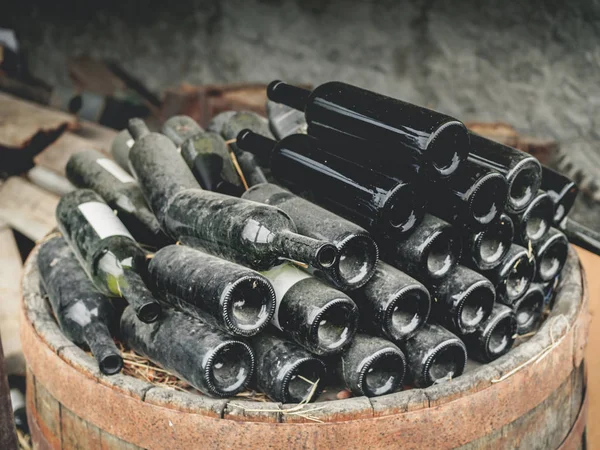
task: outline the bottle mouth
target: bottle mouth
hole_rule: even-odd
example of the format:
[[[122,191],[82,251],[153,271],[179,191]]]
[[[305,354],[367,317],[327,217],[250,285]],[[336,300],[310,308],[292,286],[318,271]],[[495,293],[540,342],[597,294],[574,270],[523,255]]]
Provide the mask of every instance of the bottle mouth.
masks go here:
[[[271,319],[275,311],[276,300],[274,288],[267,280],[260,276],[256,275],[250,275],[240,278],[231,284],[224,294],[224,319],[228,326],[237,334],[245,336],[251,336],[256,334],[266,327]]]
[[[140,306],[136,311],[137,316],[142,322],[147,323],[151,323],[156,321],[160,316],[162,309],[160,303],[155,301],[153,302],[148,302]]]
[[[388,230],[391,235],[405,234],[414,229],[420,222],[424,214],[424,208],[420,207],[423,202],[419,200],[417,192],[407,183],[400,183],[390,193],[385,203],[382,217],[381,230]]]
[[[450,227],[436,231],[429,239],[429,245],[425,253],[425,270],[431,278],[437,279],[446,276],[455,266],[460,254],[460,241]]]
[[[122,370],[123,364],[123,360],[121,356],[117,354],[111,354],[102,358],[99,362],[99,367],[101,372],[106,375],[112,375],[118,373]]]
[[[475,245],[475,263],[480,270],[489,270],[499,265],[509,251],[513,239],[514,231],[512,222],[507,216],[503,216],[498,220],[493,222],[485,229],[480,233]]]
[[[348,289],[356,289],[365,285],[369,280],[375,271],[379,256],[378,246],[373,239],[366,235],[351,235],[338,244],[338,254],[337,277],[341,283]]]
[[[473,332],[478,326],[490,316],[495,302],[495,292],[491,283],[486,280],[482,280],[469,288],[465,294],[459,306],[459,321],[458,325],[461,332],[465,334]]]
[[[497,173],[491,173],[478,180],[471,194],[469,201],[469,217],[476,223],[482,225],[487,225],[496,219],[503,211],[506,203],[507,195],[507,184],[505,178],[501,175]]]
[[[230,341],[217,346],[210,354],[205,368],[206,378],[209,382],[208,387],[211,392],[217,396],[224,397],[234,395],[245,388],[253,374],[255,365],[254,355],[250,347],[246,344],[240,341]]]
[[[533,158],[524,159],[514,167],[507,177],[509,188],[509,192],[507,208],[511,213],[518,213],[525,209],[533,200],[541,184],[541,167],[538,161]]]
[[[450,121],[441,126],[435,133],[430,136],[427,148],[427,155],[433,167],[439,176],[445,177],[449,176],[456,171],[462,161],[466,159],[470,150],[470,140],[468,132],[464,125],[460,122],[456,121]]]
[[[326,369],[324,363],[318,359],[314,358],[302,358],[290,367],[284,377],[281,393],[282,403],[298,403],[304,401],[314,401],[322,391],[322,383],[326,374]],[[312,391],[313,394],[309,399]]]
[[[568,240],[561,234],[556,234],[544,244],[542,248],[538,253],[537,257],[538,267],[538,278],[542,281],[549,281],[558,275],[566,262],[568,254]]]
[[[316,261],[320,267],[325,269],[330,268],[336,263],[338,256],[337,250],[334,245],[329,244],[325,244],[317,250]]]
[[[429,293],[422,285],[415,285],[406,287],[396,294],[395,298],[388,306],[386,314],[388,318],[387,323],[387,332],[391,338],[397,341],[403,341],[408,339],[413,336],[426,321],[430,315],[431,302]]]
[[[490,324],[491,328],[485,343],[485,347],[486,359],[489,361],[494,360],[506,353],[511,349],[515,339],[516,325],[514,315],[511,313],[501,317],[493,323]]]
[[[544,302],[544,295],[542,291],[537,289],[532,289],[523,298],[516,303],[514,308],[515,312],[517,327],[517,333],[521,335],[533,331],[540,319],[542,313]]]
[[[424,379],[427,380],[427,385],[431,385],[443,382],[448,381],[461,375],[465,369],[467,357],[466,350],[463,343],[459,339],[454,339],[442,343],[432,351],[424,366]]]
[[[526,253],[522,253],[507,263],[510,264],[510,267],[504,281],[508,302],[512,302],[522,296],[528,288],[534,276],[535,270],[535,264],[533,259],[529,259]]]
[[[521,235],[524,243],[531,242],[536,242],[543,238],[549,230],[554,217],[554,205],[548,194],[541,194],[534,199],[523,214],[522,221],[524,225]]]
[[[406,371],[406,360],[403,353],[396,349],[392,348],[387,348],[376,352],[366,360],[360,369],[360,373],[358,383],[362,394],[368,397],[379,396],[394,392],[398,387],[402,385]]]
[[[358,310],[356,306],[350,299],[345,298],[341,298],[332,301],[323,308],[320,313],[315,319],[314,338],[314,348],[313,353],[321,355],[336,353],[343,350],[352,340],[357,330],[357,326]]]

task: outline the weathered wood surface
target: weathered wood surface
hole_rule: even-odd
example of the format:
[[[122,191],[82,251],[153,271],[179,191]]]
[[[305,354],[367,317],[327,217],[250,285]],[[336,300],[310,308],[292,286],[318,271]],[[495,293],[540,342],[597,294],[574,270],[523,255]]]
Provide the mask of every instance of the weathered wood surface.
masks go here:
[[[4,367],[4,357],[2,349],[2,340],[0,337],[0,448],[8,450],[17,450],[17,439],[11,405],[9,387],[6,373]]]

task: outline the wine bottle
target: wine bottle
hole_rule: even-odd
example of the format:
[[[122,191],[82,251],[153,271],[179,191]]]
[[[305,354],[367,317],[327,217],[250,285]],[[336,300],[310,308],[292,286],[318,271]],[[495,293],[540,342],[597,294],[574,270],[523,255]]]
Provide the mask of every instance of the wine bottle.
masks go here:
[[[425,324],[413,337],[399,345],[406,357],[408,369],[407,376],[407,381],[418,387],[426,387],[453,379],[461,375],[465,369],[467,358],[467,353],[464,343],[456,336],[441,326],[434,324]]]
[[[473,163],[469,161],[465,161],[452,178],[439,183],[430,196],[428,207],[429,212],[453,224],[465,225],[475,229],[480,229],[491,223],[503,212],[507,201],[508,187],[507,182],[503,175],[488,168]]]
[[[348,346],[356,333],[358,320],[358,309],[356,305],[348,296],[289,264],[284,264],[262,273],[272,284],[275,290],[277,302],[272,322],[274,326],[283,332],[285,336],[312,353],[319,355],[327,355],[338,353]]]
[[[537,270],[535,280],[544,282],[549,281],[556,277],[560,273],[566,262],[568,254],[568,241],[565,235],[555,228],[551,228],[546,236],[540,241],[533,244],[533,250],[536,260],[536,264]]]
[[[181,150],[181,155],[203,189],[214,191],[229,195],[239,196],[243,191],[241,182],[230,157],[228,146],[218,133],[204,132],[200,126],[189,116],[173,116],[164,123],[162,132],[174,142]]]
[[[58,227],[69,244],[93,283],[100,292],[111,297],[122,297],[130,303],[142,321],[151,322],[157,319],[160,313],[160,305],[143,282],[142,277],[145,273],[145,252],[140,248],[124,225],[114,214],[108,205],[93,191],[81,188],[62,197],[56,209],[56,216]]]
[[[168,238],[164,235],[156,218],[148,206],[139,187],[133,178],[112,160],[108,159],[102,154],[94,150],[86,150],[72,155],[68,161],[66,168],[67,177],[76,187],[92,189],[102,197],[113,210],[117,211],[118,217],[138,241],[151,245],[160,246],[166,244]]]
[[[228,335],[214,326],[209,316],[202,319],[171,309],[165,309],[160,320],[149,325],[137,319],[129,306],[122,315],[120,324],[121,336],[128,347],[178,376],[205,394],[217,397],[230,397],[244,390],[254,373],[255,363],[254,353],[246,343]]]
[[[467,156],[470,147],[468,130],[461,122],[444,114],[340,82],[329,82],[321,85],[312,91],[290,85],[280,81],[274,81],[267,87],[267,96],[271,100],[305,112],[309,134],[328,141],[345,141],[353,144],[336,147],[339,156],[364,165],[391,164],[390,170],[400,166],[415,155],[430,165],[436,173],[442,176],[450,176]]]
[[[10,388],[10,398],[12,409],[15,426],[18,430],[22,431],[25,434],[30,434],[29,429],[27,417],[26,406],[25,398],[23,394],[19,389],[15,388]]]
[[[507,254],[500,265],[490,270],[481,273],[490,280],[495,287],[496,291],[496,300],[506,304],[511,305],[526,292],[533,279],[536,272],[536,263],[533,254],[524,248],[515,244],[512,244]]]
[[[523,211],[533,200],[542,182],[542,171],[540,163],[535,157],[516,149],[485,138],[474,133],[470,133],[471,149],[468,160],[483,167],[497,171],[506,177],[508,184],[508,200],[506,206],[507,212],[515,214]]]
[[[317,239],[329,241],[335,245],[339,254],[339,263],[333,267],[331,271],[318,271],[315,275],[325,278],[341,290],[352,290],[363,286],[373,275],[378,259],[378,247],[366,230],[343,218],[292,193],[274,184],[267,183],[254,186],[242,195],[243,199],[249,200],[277,207],[286,213],[293,221],[299,233]]]
[[[563,219],[567,216],[573,205],[578,194],[579,190],[575,182],[563,175],[553,170],[546,166],[542,166],[542,178],[541,189],[547,193],[555,204],[555,212],[553,220],[553,225],[558,226]]]
[[[123,364],[122,358],[111,336],[110,331],[115,325],[115,312],[109,299],[97,291],[65,241],[61,236],[55,236],[41,244],[38,254],[37,261],[41,282],[47,294],[55,316],[63,333],[77,345],[85,344],[89,347],[98,364],[100,371],[108,376],[121,371]]]
[[[367,333],[383,337],[395,342],[400,342],[413,336],[417,331],[428,319],[431,307],[431,301],[429,291],[418,281],[386,263],[379,261],[374,274],[368,283],[363,287],[352,292],[351,296],[359,308],[359,327]]]
[[[131,170],[129,164],[129,154],[130,150],[134,143],[134,140],[128,130],[124,129],[117,134],[113,140],[111,146],[111,154],[116,163],[125,171],[131,174]]]
[[[318,141],[310,136],[298,134],[286,137],[278,143],[245,129],[238,135],[237,143],[240,148],[269,159],[272,173],[276,179],[298,194],[309,190],[316,201],[332,211],[374,232],[395,237],[408,233],[419,223],[424,213],[424,200],[415,188],[418,176],[407,169],[397,171],[400,175],[392,177],[363,167],[328,153],[318,147]]]
[[[257,387],[275,401],[285,403],[294,403],[314,401],[322,391],[322,383],[326,375],[326,366],[322,361],[294,343],[285,340],[271,333],[265,332],[254,336],[251,343],[256,357],[256,379]]]
[[[216,318],[222,328],[231,334],[243,336],[250,336],[259,332],[267,326],[275,311],[276,299],[274,289],[267,279],[258,273],[239,265],[185,246],[172,245],[163,248],[155,253],[148,266],[150,277],[157,290],[171,306],[194,315],[198,309],[204,310]]]
[[[539,241],[542,240],[552,225],[554,213],[554,204],[549,196],[541,190],[538,193],[524,211],[519,214],[512,214],[511,216],[515,229],[515,242],[526,247]]]
[[[403,240],[388,240],[382,244],[382,257],[389,263],[420,281],[444,278],[456,265],[461,255],[461,239],[458,233],[446,222],[430,214],[426,214],[421,223],[413,233]]]
[[[585,226],[567,217],[565,217],[561,222],[559,229],[567,236],[570,243],[578,246],[598,255],[600,255],[600,233]]]
[[[512,309],[505,305],[496,303],[491,314],[488,319],[479,325],[474,333],[462,337],[468,350],[469,357],[483,363],[490,362],[505,354],[512,348],[517,330],[517,320]]]
[[[495,290],[491,282],[484,276],[459,264],[451,273],[440,281],[432,283],[431,294],[433,298],[431,315],[434,320],[449,330],[460,335],[467,334],[474,332],[478,325],[488,318],[493,308],[495,300]]]
[[[379,337],[374,337],[363,334],[357,334],[348,349],[340,355],[337,372],[347,388],[357,396],[375,397],[392,393],[402,386],[406,371],[406,358],[400,349],[393,343]]]
[[[507,214],[502,214],[481,231],[473,231],[467,228],[463,229],[463,240],[462,263],[475,270],[489,270],[499,266],[509,250],[513,239],[514,229],[512,221]]]
[[[554,304],[556,289],[558,286],[560,277],[556,276],[553,280],[547,282],[541,283],[532,283],[530,287],[536,286],[541,289],[544,295],[544,309],[552,310]]]
[[[130,155],[130,160],[137,175],[140,186],[163,228],[171,237],[186,245],[198,248],[207,252],[258,270],[264,270],[281,263],[284,258],[304,263],[315,269],[328,269],[338,263],[336,247],[329,243],[297,234],[293,222],[287,214],[277,208],[204,190],[194,189],[194,185],[198,186],[189,169],[177,153],[172,142],[163,135],[148,132],[142,121],[133,121],[135,143]]]
[[[308,125],[305,120],[304,113],[285,105],[268,100],[267,103],[267,115],[269,123],[269,127],[274,137],[278,140],[280,140],[290,135],[299,133],[302,134],[307,134]]]
[[[512,307],[516,318],[517,326],[517,334],[522,335],[532,332],[540,322],[544,305],[544,300],[545,296],[542,285],[536,283],[532,283],[527,291],[520,299],[516,300]]]
[[[225,124],[230,120],[232,116],[236,114],[237,111],[225,111],[216,115],[211,119],[206,127],[207,131],[214,132],[220,135],[222,135],[223,128]]]

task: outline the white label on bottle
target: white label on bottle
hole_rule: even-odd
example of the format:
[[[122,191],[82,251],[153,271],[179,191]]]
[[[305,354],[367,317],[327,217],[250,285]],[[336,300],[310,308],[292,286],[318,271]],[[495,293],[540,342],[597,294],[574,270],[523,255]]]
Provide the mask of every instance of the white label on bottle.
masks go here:
[[[282,330],[279,320],[279,308],[283,298],[290,288],[298,282],[302,280],[310,277],[310,275],[302,271],[291,264],[288,263],[280,265],[262,273],[271,283],[275,291],[276,297],[276,304],[275,313],[271,322],[275,326],[279,329]]]
[[[112,209],[107,204],[99,202],[88,202],[79,205],[78,208],[101,239],[111,236],[119,235],[127,237],[133,240],[132,236],[124,225],[115,215]]]
[[[120,181],[124,183],[134,183],[136,180],[112,160],[105,158],[100,158],[95,161],[112,175]]]

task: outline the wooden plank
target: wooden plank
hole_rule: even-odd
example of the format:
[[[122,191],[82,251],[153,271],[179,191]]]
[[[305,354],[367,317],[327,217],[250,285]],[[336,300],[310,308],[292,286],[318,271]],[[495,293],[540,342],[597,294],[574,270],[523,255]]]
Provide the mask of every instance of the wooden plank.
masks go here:
[[[61,405],[61,412],[60,416],[61,424],[62,448],[66,450],[71,449],[101,450],[101,442],[100,429],[78,417],[65,407]]]

